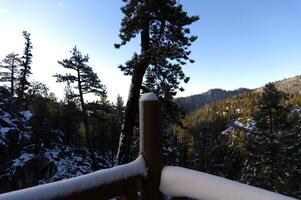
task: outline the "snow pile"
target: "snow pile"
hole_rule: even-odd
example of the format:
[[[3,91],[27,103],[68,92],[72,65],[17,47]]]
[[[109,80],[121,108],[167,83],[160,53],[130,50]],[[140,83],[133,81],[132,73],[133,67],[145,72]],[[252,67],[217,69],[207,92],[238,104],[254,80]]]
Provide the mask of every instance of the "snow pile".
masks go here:
[[[173,197],[187,197],[195,199],[210,200],[296,200],[293,198],[289,197],[255,187],[244,184],[219,177],[200,172],[179,167],[168,166],[163,168],[161,175],[160,191],[167,195]]]
[[[32,116],[31,111],[27,110],[27,111],[18,112],[16,108],[12,106],[13,104],[12,99],[3,99],[0,101],[2,101],[0,105],[0,148],[5,148],[12,144],[18,144],[23,143],[29,140],[30,138],[30,129],[29,122],[28,122],[31,116]]]
[[[253,119],[249,119],[244,123],[242,123],[240,118],[237,118],[239,119],[229,122],[228,127],[228,128],[220,133],[223,135],[228,135],[234,131],[234,130],[239,129],[243,129],[247,134],[251,133],[254,129],[255,127],[255,123]]]
[[[0,194],[0,200],[45,200],[57,198],[72,194],[78,192],[83,191],[94,188],[101,185],[105,185],[114,182],[131,177],[139,175],[146,175],[146,169],[144,160],[141,154],[136,160],[130,163],[123,165],[118,166],[113,168],[101,170],[85,175],[52,183],[21,190],[2,194]]]
[[[26,164],[25,163],[34,158],[34,154],[30,154],[25,152],[23,152],[19,158],[12,160],[11,170],[14,172],[16,171],[14,170],[18,167],[22,167]]]
[[[53,163],[56,169],[55,174],[50,177],[49,179],[41,180],[40,183],[48,183],[64,179],[78,176],[83,175],[89,173],[93,171],[92,168],[90,160],[88,155],[86,156],[80,154],[76,154],[72,148],[68,147],[64,149],[59,148],[58,146],[52,149],[47,149],[44,153],[43,157],[47,158],[49,162]],[[86,153],[87,155],[87,152],[83,152]]]
[[[24,111],[20,112],[23,116],[26,121],[29,121],[33,114],[32,114],[30,110],[26,110],[28,111]]]

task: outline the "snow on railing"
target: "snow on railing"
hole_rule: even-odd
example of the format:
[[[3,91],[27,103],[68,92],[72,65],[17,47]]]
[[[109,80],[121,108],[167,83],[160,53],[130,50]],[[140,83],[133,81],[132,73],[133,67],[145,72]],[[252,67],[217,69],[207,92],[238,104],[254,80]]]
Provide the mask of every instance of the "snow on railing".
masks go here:
[[[133,177],[138,176],[146,176],[146,169],[144,160],[141,154],[136,160],[130,163],[114,167],[113,168],[100,170],[89,174],[60,181],[47,184],[11,192],[2,194],[0,194],[0,200],[47,200],[58,199],[62,197],[66,197],[70,196],[75,193],[80,193],[81,191],[90,190],[94,188],[106,185]]]
[[[161,175],[161,179],[160,188],[161,192],[168,196],[173,197],[187,197],[195,199],[210,200],[296,200],[293,198],[289,197],[276,193],[230,180],[220,177],[200,172],[179,167],[167,166],[162,169]]]

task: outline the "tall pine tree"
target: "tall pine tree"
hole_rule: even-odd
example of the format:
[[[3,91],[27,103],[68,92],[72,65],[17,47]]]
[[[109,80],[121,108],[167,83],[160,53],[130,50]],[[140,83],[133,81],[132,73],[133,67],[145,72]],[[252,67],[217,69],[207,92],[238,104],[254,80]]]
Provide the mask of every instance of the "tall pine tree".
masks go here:
[[[92,164],[94,169],[97,169],[97,163],[95,158],[91,132],[90,131],[88,123],[88,115],[84,98],[84,94],[93,94],[98,96],[105,97],[106,95],[106,91],[105,87],[101,82],[97,75],[93,70],[88,64],[89,59],[88,55],[83,56],[77,48],[78,47],[74,47],[72,51],[71,50],[72,55],[69,59],[65,59],[57,62],[65,68],[71,70],[74,72],[73,74],[69,73],[63,75],[59,73],[53,76],[57,78],[57,82],[66,82],[71,84],[75,83],[74,87],[79,92],[73,96],[79,98],[80,104],[83,114],[83,120],[84,124],[87,143],[91,158]]]
[[[135,53],[131,60],[127,61],[125,65],[118,67],[123,71],[125,75],[130,75],[132,76],[130,89],[125,112],[125,119],[120,138],[120,144],[118,152],[118,160],[119,164],[128,162],[135,121],[138,111],[138,102],[143,84],[143,79],[148,69],[153,79],[160,85],[167,85],[170,91],[174,96],[179,88],[180,81],[188,82],[188,79],[182,71],[182,67],[187,61],[194,62],[189,58],[190,52],[188,49],[192,42],[196,40],[196,37],[190,35],[190,30],[186,26],[198,20],[197,16],[190,17],[175,0],[124,0],[125,4],[121,9],[124,15],[121,23],[120,38],[122,43],[114,45],[117,48],[126,44],[138,35],[140,35],[140,40],[141,48],[140,53]]]
[[[31,73],[31,66],[30,66],[32,62],[32,48],[33,48],[31,40],[31,34],[26,31],[23,31],[23,36],[25,40],[25,44],[24,53],[23,52],[21,67],[19,77],[18,95],[21,100],[22,100],[24,99],[24,95],[25,91],[29,88],[30,82],[29,84],[28,78]]]
[[[284,94],[276,89],[274,84],[270,83],[265,86],[261,96],[258,101],[257,105],[253,114],[253,118],[256,124],[256,128],[247,138],[247,158],[244,167],[242,176],[243,180],[253,185],[266,188],[270,190],[287,194],[293,194],[290,192],[295,186],[290,183],[296,176],[296,162],[290,161],[296,152],[289,152],[290,148],[294,148],[296,146],[297,142],[296,138],[298,137],[300,130],[298,127],[298,118],[294,113],[289,105],[287,105]]]
[[[8,72],[0,72],[0,81],[3,82],[9,82],[10,84],[10,89],[11,95],[14,95],[15,91],[15,86],[17,77],[18,69],[20,66],[21,61],[19,57],[19,54],[11,53],[10,53],[3,59],[1,65],[0,63],[0,68],[3,68],[8,70]]]

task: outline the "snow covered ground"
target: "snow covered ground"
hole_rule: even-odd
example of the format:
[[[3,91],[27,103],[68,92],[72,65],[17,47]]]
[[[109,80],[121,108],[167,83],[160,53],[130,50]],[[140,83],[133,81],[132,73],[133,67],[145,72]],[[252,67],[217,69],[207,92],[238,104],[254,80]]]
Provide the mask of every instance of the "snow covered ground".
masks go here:
[[[254,120],[250,119],[247,120],[247,122],[243,123],[242,124],[241,119],[237,119],[232,121],[228,124],[228,128],[222,132],[221,133],[221,134],[226,135],[230,134],[232,132],[236,129],[240,128],[242,129],[248,134],[253,131],[255,127],[255,123]]]

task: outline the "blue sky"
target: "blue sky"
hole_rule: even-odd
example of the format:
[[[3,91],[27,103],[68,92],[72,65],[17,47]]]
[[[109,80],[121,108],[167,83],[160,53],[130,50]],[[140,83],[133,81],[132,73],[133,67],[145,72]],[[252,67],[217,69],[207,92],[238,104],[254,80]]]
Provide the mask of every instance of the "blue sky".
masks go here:
[[[192,80],[184,86],[185,92],[178,94],[182,96],[200,93],[212,88],[234,89],[241,87],[255,88],[263,85],[268,82],[301,74],[301,0],[179,0],[187,12],[192,15],[200,15],[200,20],[191,27],[192,33],[198,36],[198,40],[191,46],[192,56],[196,62],[184,67],[185,72]],[[118,33],[122,16],[120,9],[122,5],[122,0],[0,0],[0,58],[13,51],[22,53],[23,43],[22,30],[28,30],[32,35],[34,58],[32,68],[33,73],[32,78],[36,80],[44,82],[61,98],[64,87],[60,84],[56,84],[52,75],[57,72],[62,72],[62,67],[58,65],[57,61],[69,56],[69,52],[76,44],[83,54],[90,54],[90,63],[108,89],[109,98],[114,101],[118,93],[126,99],[129,87],[130,78],[122,75],[117,66],[131,57],[134,51],[139,49],[139,44],[137,40],[118,50],[113,48],[113,44],[119,41]]]

